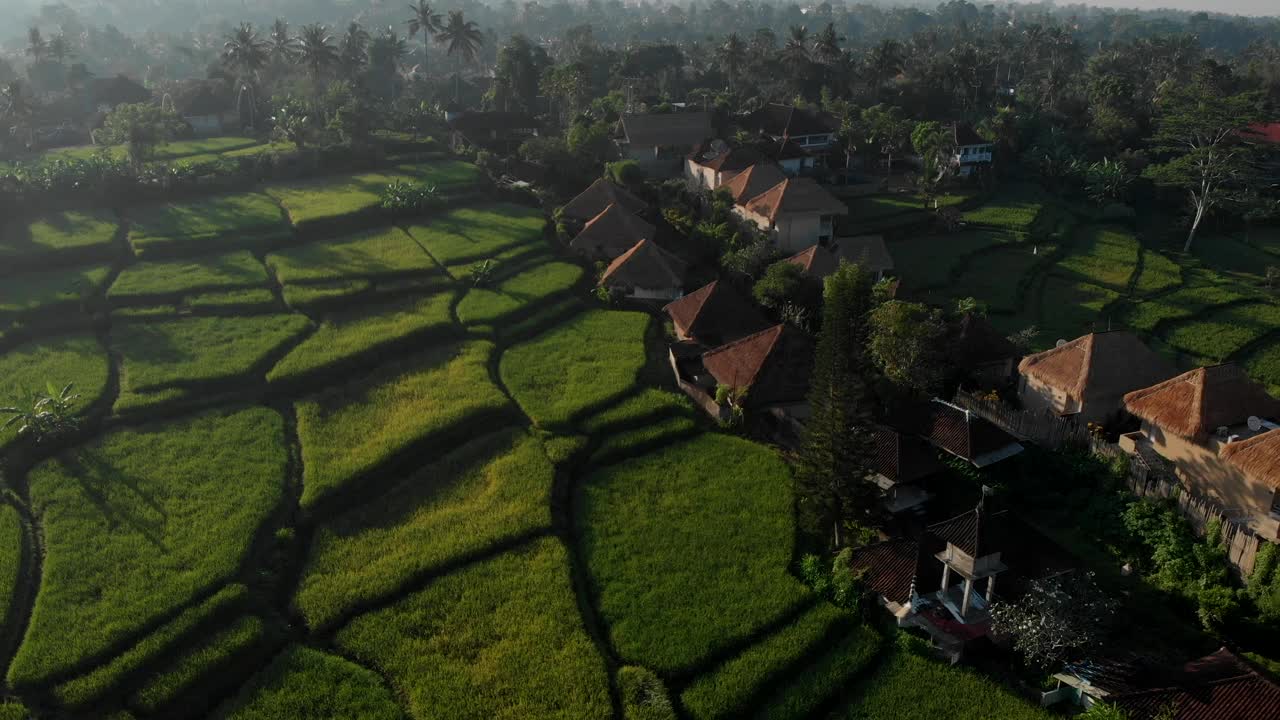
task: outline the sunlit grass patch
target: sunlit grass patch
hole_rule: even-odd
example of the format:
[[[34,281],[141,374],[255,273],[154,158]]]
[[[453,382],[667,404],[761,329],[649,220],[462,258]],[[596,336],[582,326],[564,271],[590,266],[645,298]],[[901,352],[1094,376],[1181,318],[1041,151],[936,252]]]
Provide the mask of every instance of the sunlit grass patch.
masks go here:
[[[481,173],[475,165],[459,161],[441,161],[422,165],[403,165],[381,171],[350,175],[319,178],[270,186],[265,190],[281,203],[295,227],[304,230],[321,226],[324,222],[375,211],[380,203],[382,191],[392,182],[422,182],[434,186],[441,195],[449,195],[471,189],[480,181]]]
[[[293,284],[327,282],[355,278],[385,278],[409,275],[440,274],[440,269],[424,251],[401,229],[394,227],[384,227],[333,240],[312,243],[269,255],[267,261],[281,283],[287,287]]]
[[[555,472],[539,441],[519,430],[504,430],[472,441],[411,476],[387,494],[357,507],[322,526],[313,541],[311,555],[295,601],[312,628],[325,628],[354,606],[390,595],[409,580],[459,557],[550,526],[551,490]]]
[[[36,263],[46,263],[52,260],[76,259],[91,262],[109,259],[114,253],[114,241],[120,226],[114,214],[110,210],[58,211],[22,221],[12,221],[0,226],[0,263],[9,266],[17,264],[29,267]],[[4,266],[0,274],[12,268]]]
[[[42,579],[27,635],[10,669],[9,681],[17,687],[35,684],[92,657],[235,575],[260,525],[271,515],[282,497],[286,459],[282,418],[266,408],[239,411],[219,411],[157,425],[117,431],[37,466],[30,473],[32,506],[44,529],[45,552]]]
[[[592,473],[586,481],[578,508],[583,552],[599,592],[599,608],[621,657],[663,673],[689,672],[724,647],[755,632],[808,597],[808,591],[788,573],[794,538],[792,483],[789,468],[773,451],[740,439],[717,434],[708,434]]]
[[[554,536],[450,574],[388,608],[357,618],[337,634],[338,645],[384,673],[407,701],[411,716],[422,720],[574,720],[610,718],[611,708],[605,664],[583,627],[570,578],[568,552]]]
[[[21,568],[23,540],[23,530],[21,516],[14,506],[6,502],[0,504],[0,618],[8,618],[18,585]]]
[[[552,262],[537,266],[507,279],[492,288],[472,288],[458,305],[457,311],[460,322],[472,329],[493,332],[504,324],[504,320],[533,306],[568,292],[582,279],[585,271],[578,265],[560,262]]]
[[[74,403],[77,412],[102,399],[107,390],[109,367],[106,351],[92,335],[76,335],[33,340],[0,354],[0,406],[12,405],[36,392],[45,394],[50,383],[59,390],[70,383],[74,383],[73,391],[82,397]],[[19,428],[15,425],[0,431],[0,450],[15,438]]]
[[[207,675],[227,671],[228,665],[244,657],[245,653],[263,645],[267,635],[267,627],[260,617],[250,615],[240,617],[229,625],[212,634],[203,642],[182,655],[175,664],[163,671],[154,675],[131,698],[131,706],[145,713],[154,713],[172,703]]]
[[[344,659],[305,646],[293,645],[280,655],[215,716],[220,720],[328,720],[339,718],[366,720],[399,720],[404,716],[397,702],[376,673]]]
[[[509,258],[528,248],[546,248],[543,237],[546,221],[542,213],[535,208],[509,204],[494,204],[485,206],[461,208],[407,227],[408,232],[417,240],[456,278],[464,277],[473,264],[488,259]]]
[[[130,242],[140,257],[211,254],[238,249],[264,249],[289,238],[291,234],[280,208],[272,198],[262,193],[251,192],[238,194],[207,196],[198,200],[132,207],[126,212],[130,222]]]
[[[1100,286],[1116,291],[1125,291],[1138,263],[1139,247],[1137,239],[1129,230],[1115,226],[1090,226],[1079,231],[1069,253],[1058,261],[1057,268],[1058,272],[1074,279]]]
[[[1024,183],[1009,183],[1001,185],[993,197],[980,207],[961,213],[964,222],[1020,232],[1027,232],[1035,221],[1048,199],[1044,191],[1034,184]]]
[[[429,333],[448,330],[452,327],[450,309],[454,295],[451,291],[423,297],[403,298],[375,305],[367,305],[351,311],[328,316],[314,333],[296,347],[268,373],[267,380],[274,383],[292,381],[340,364],[345,361],[376,351],[380,348]]]
[[[185,307],[198,314],[257,314],[280,308],[275,295],[267,288],[248,288],[248,289],[203,293],[187,297],[184,302]]]
[[[428,437],[481,414],[500,410],[507,405],[506,397],[489,381],[488,364],[494,346],[486,342],[440,345],[418,355],[384,365],[378,372],[343,386],[331,388],[297,403],[298,425],[305,471],[302,505],[308,507]]]
[[[1214,306],[1241,302],[1252,297],[1238,288],[1228,284],[1221,285],[1198,283],[1152,299],[1135,303],[1125,314],[1123,319],[1132,328],[1149,333],[1155,330],[1161,323],[1193,317]]]
[[[1280,336],[1270,342],[1262,345],[1242,359],[1244,366],[1252,377],[1269,386],[1270,392],[1276,396],[1280,396]]]
[[[643,313],[595,310],[580,315],[531,341],[512,347],[504,353],[500,366],[502,379],[525,412],[539,425],[548,429],[566,429],[576,415],[625,392],[636,384],[637,376],[645,362],[645,337],[651,318]]]
[[[827,699],[832,698],[875,661],[883,645],[882,639],[870,626],[860,625],[843,635],[833,647],[802,668],[792,683],[774,693],[751,715],[758,720],[799,720],[810,717]]]
[[[1162,338],[1170,347],[1189,354],[1195,358],[1212,363],[1222,362],[1252,343],[1273,332],[1280,330],[1280,303],[1255,303],[1207,311],[1187,321],[1178,323],[1162,334]]]
[[[115,305],[152,303],[190,294],[246,288],[257,286],[265,288],[267,281],[265,269],[260,261],[246,250],[225,255],[206,257],[195,260],[138,263],[123,270],[107,292],[108,299]]]
[[[284,286],[282,293],[284,301],[290,308],[300,312],[309,312],[327,308],[343,306],[346,301],[370,291],[373,286],[372,281],[357,278],[323,282],[312,284],[297,284]]]
[[[1165,255],[1153,249],[1145,248],[1142,253],[1142,269],[1134,288],[1136,293],[1140,296],[1147,295],[1182,285],[1182,275],[1181,268]]]
[[[117,323],[112,330],[112,345],[122,357],[121,394],[116,404],[116,412],[131,411],[196,395],[212,385],[230,383],[240,378],[253,382],[255,373],[265,374],[272,355],[310,329],[310,321],[298,315],[277,314],[240,317],[232,316],[191,317],[165,320],[135,320]]]

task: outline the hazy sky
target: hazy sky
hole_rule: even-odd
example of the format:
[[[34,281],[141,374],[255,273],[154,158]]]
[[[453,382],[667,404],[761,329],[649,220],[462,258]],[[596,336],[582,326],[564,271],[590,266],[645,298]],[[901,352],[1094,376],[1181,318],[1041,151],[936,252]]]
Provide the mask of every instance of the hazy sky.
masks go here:
[[[1275,0],[1085,0],[1085,4],[1106,7],[1149,9],[1167,8],[1190,11],[1201,11],[1247,15],[1280,15],[1280,3]],[[974,4],[981,5],[980,1]],[[1060,4],[1065,4],[1065,0]]]

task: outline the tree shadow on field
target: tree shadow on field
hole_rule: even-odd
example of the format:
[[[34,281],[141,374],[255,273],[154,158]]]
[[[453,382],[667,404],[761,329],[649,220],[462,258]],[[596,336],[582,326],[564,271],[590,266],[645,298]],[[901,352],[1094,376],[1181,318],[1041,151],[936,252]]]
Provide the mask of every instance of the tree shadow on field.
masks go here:
[[[87,500],[97,507],[111,528],[125,526],[143,537],[157,549],[163,551],[169,550],[163,541],[163,530],[168,516],[163,506],[142,489],[140,478],[128,474],[91,451],[81,450],[63,456],[58,462],[68,474],[75,478]],[[104,489],[109,486],[128,489],[129,494],[138,499],[150,512],[145,512],[118,498],[111,498],[112,494]]]

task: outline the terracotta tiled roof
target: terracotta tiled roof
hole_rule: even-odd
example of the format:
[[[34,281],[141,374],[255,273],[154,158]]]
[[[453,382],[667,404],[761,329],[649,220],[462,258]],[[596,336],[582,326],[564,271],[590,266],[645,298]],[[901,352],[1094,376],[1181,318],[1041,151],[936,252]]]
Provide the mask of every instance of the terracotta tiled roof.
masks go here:
[[[703,364],[719,384],[747,390],[747,403],[750,407],[801,402],[805,401],[813,360],[813,343],[806,335],[788,326],[781,324],[735,341],[703,354]]]
[[[979,416],[935,398],[932,402],[918,404],[897,410],[891,419],[891,424],[900,431],[917,434],[934,446],[979,467],[987,466],[1021,453],[1024,449],[1015,438]]]
[[[601,178],[592,183],[588,188],[563,206],[563,215],[580,222],[586,222],[597,216],[611,205],[617,205],[633,214],[643,211],[646,207],[645,203],[623,188],[605,179]]]
[[[604,286],[634,289],[661,290],[682,288],[685,263],[677,257],[648,240],[640,240],[635,246],[614,260],[601,276],[600,285]]]
[[[585,254],[613,259],[633,248],[640,240],[653,239],[655,232],[655,227],[616,205],[612,204],[602,212],[587,223],[582,230],[570,243],[570,248]]]
[[[1086,335],[1053,349],[1024,358],[1019,365],[1019,371],[1025,376],[1034,378],[1086,404],[1095,401],[1117,401],[1126,393],[1146,387],[1171,377],[1175,371],[1169,362],[1152,351],[1134,335],[1124,330]]]
[[[966,370],[973,370],[985,364],[1019,358],[1022,354],[1014,344],[1003,335],[982,315],[970,312],[965,314],[955,326],[954,335],[949,350],[952,359],[957,367]]]
[[[735,203],[741,204],[775,186],[786,179],[786,175],[774,164],[770,162],[756,164],[737,174],[721,186],[731,194]]]
[[[894,267],[894,262],[881,235],[865,236],[839,239],[830,247],[813,245],[786,260],[798,266],[809,276],[821,279],[833,274],[838,268],[841,259],[860,266],[871,273],[892,271]]]
[[[1221,456],[1230,464],[1238,469],[1248,477],[1258,480],[1276,490],[1280,490],[1280,430],[1272,430],[1242,441],[1231,443],[1222,449]]]
[[[1128,713],[1131,720],[1153,720],[1170,711],[1176,720],[1274,720],[1280,716],[1280,686],[1224,648],[1213,654],[1187,665],[1171,687],[1108,696],[1106,700]]]
[[[731,287],[721,281],[715,281],[667,305],[663,310],[669,315],[680,334],[708,346],[718,346],[764,329],[769,325],[752,304]]]
[[[623,131],[628,142],[637,146],[684,146],[692,149],[714,134],[712,128],[710,114],[703,112],[679,112],[663,114],[624,115],[622,119]]]
[[[851,564],[854,569],[866,571],[864,582],[869,589],[892,602],[904,604],[911,599],[911,592],[920,562],[920,547],[914,540],[903,538],[882,542],[856,549],[852,553]]]
[[[799,213],[829,215],[840,215],[847,214],[847,207],[811,178],[791,178],[783,181],[746,202],[745,207],[752,212],[774,222],[783,215]]]
[[[1280,144],[1280,122],[1273,122],[1269,123],[1256,123],[1248,126],[1243,134],[1250,139],[1260,140],[1269,143],[1276,144]]]
[[[892,428],[878,425],[873,433],[874,451],[871,470],[896,483],[909,483],[927,477],[943,470],[943,466],[936,458],[936,452],[921,439],[913,435],[906,435]]]
[[[738,173],[760,162],[767,162],[767,158],[754,149],[745,147],[732,149],[707,157],[712,151],[706,145],[697,151],[690,158],[697,164],[721,173]]]
[[[1186,438],[1206,437],[1220,427],[1242,424],[1250,416],[1273,418],[1280,417],[1280,402],[1270,396],[1262,386],[1251,380],[1241,368],[1232,364],[1197,369],[1147,388],[1124,395],[1124,403],[1130,413],[1164,430]]]

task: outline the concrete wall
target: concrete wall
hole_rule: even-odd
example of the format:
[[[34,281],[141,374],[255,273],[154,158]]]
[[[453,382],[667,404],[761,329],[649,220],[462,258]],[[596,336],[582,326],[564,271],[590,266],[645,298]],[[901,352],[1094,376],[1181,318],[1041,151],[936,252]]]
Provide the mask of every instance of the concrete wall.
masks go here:
[[[1024,409],[1029,412],[1036,413],[1050,413],[1058,415],[1070,414],[1081,411],[1079,405],[1071,399],[1065,391],[1051,386],[1036,378],[1027,376],[1022,376],[1019,386],[1019,399]]]
[[[685,177],[695,189],[715,190],[718,185],[717,173],[711,169],[697,163],[692,160],[685,159]]]
[[[1218,454],[1225,443],[1216,437],[1200,442],[1180,437],[1144,422],[1141,431],[1143,436],[1159,454],[1173,463],[1178,479],[1197,492],[1210,496],[1222,505],[1227,517],[1246,523],[1257,534],[1272,540],[1280,538],[1280,519],[1272,515],[1270,511],[1276,492],[1264,483],[1249,478],[1221,459]]]

